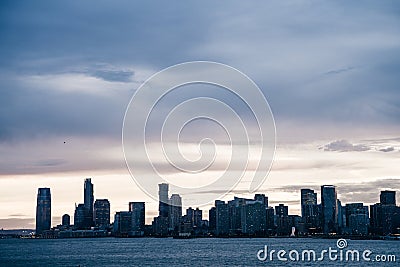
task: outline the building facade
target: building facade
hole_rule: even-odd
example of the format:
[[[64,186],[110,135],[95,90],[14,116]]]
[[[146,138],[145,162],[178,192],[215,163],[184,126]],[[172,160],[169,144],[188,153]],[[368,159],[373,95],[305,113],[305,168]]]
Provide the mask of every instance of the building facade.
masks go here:
[[[110,226],[110,203],[108,199],[97,199],[94,204],[94,209],[93,213],[94,223],[95,226],[101,228],[106,228]]]
[[[322,225],[323,233],[327,234],[330,233],[336,233],[338,230],[338,218],[337,195],[335,186],[331,185],[322,185],[321,188],[321,196],[322,218]]]
[[[46,230],[50,230],[51,226],[51,195],[50,188],[40,188],[39,187],[37,196],[36,217],[36,235],[40,235]]]

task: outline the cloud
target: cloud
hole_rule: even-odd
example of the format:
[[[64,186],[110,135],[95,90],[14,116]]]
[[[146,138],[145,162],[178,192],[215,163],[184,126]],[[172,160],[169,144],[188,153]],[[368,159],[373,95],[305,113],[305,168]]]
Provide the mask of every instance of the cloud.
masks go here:
[[[345,68],[337,69],[329,71],[324,73],[325,75],[338,74],[345,72],[346,72],[356,69],[356,67],[347,67]]]
[[[324,146],[324,150],[327,151],[337,151],[341,152],[358,151],[367,151],[371,149],[368,146],[360,144],[355,145],[346,140],[336,140],[338,141],[334,141]]]
[[[0,219],[0,229],[4,228],[5,229],[34,229],[35,227],[35,219],[33,218],[8,218],[6,219]]]
[[[117,82],[130,82],[133,80],[131,79],[134,74],[134,72],[130,71],[125,71],[107,70],[97,70],[90,74],[95,77],[100,78],[106,81]]]
[[[63,159],[44,159],[46,160],[41,160],[35,163],[37,164],[34,165],[38,166],[49,167],[58,166],[66,163],[67,161]]]
[[[395,150],[394,147],[389,147],[385,148],[379,149],[379,151],[384,152],[391,152]]]

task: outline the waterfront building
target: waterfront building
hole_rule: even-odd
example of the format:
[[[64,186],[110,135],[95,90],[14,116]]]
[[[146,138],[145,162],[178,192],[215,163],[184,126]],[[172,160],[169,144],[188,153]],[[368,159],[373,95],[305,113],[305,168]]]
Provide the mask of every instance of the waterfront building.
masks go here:
[[[158,185],[159,187],[159,216],[168,217],[169,213],[169,204],[168,206],[169,200],[168,193],[169,189],[169,185],[165,183],[163,183]]]
[[[337,233],[338,223],[338,209],[337,194],[335,186],[331,185],[322,185],[321,188],[321,195],[322,217],[322,225],[323,233],[327,234],[330,233]]]
[[[51,226],[51,195],[50,188],[40,188],[39,187],[37,196],[36,217],[36,235],[40,235],[44,232],[42,231],[50,230]]]
[[[67,227],[71,226],[70,225],[70,216],[68,214],[64,214],[62,217],[62,226]]]
[[[110,203],[108,199],[97,199],[94,204],[94,212],[93,210],[94,224],[95,226],[103,229],[109,227],[110,223]]]
[[[137,236],[142,236],[144,235],[145,227],[145,203],[143,202],[130,202],[129,205],[129,211],[131,212],[132,218],[132,235]]]

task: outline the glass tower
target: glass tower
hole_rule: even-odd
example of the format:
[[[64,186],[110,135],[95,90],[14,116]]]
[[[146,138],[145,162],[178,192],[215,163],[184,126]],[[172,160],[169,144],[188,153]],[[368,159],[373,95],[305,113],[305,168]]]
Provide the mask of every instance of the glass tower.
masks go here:
[[[85,227],[91,227],[93,224],[93,216],[94,200],[93,185],[91,181],[91,178],[86,178],[84,184],[84,197],[85,217]]]
[[[159,184],[159,216],[166,217],[168,217],[169,213],[169,206],[168,204],[169,200],[168,195],[169,185],[165,183],[161,183],[163,184]]]
[[[338,216],[338,208],[337,195],[335,186],[331,185],[325,185],[321,186],[322,217],[323,225],[323,230],[324,234],[337,232]]]
[[[40,235],[41,234],[46,230],[50,230],[51,226],[51,197],[50,188],[39,188],[38,191],[37,198],[36,219],[36,235]]]

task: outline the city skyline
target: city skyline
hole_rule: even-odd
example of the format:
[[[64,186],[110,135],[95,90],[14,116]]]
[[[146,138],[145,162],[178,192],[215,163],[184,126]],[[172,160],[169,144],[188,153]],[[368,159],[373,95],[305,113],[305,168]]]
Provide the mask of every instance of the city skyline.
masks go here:
[[[367,1],[362,5],[346,1],[316,3],[304,0],[296,2],[229,3],[190,2],[175,6],[165,2],[144,3],[125,1],[120,4],[87,2],[79,5],[70,1],[56,4],[49,1],[30,3],[9,2],[1,4],[0,85],[1,94],[0,133],[0,193],[0,228],[34,228],[36,208],[36,188],[52,187],[52,215],[59,219],[66,212],[72,216],[75,209],[71,199],[84,203],[81,187],[81,177],[91,176],[96,185],[96,197],[111,200],[111,213],[126,209],[127,201],[146,202],[147,217],[158,215],[158,200],[150,198],[133,182],[125,164],[121,146],[122,123],[129,100],[142,83],[156,72],[178,63],[197,60],[206,60],[224,63],[240,70],[257,84],[268,101],[275,119],[277,141],[274,162],[266,181],[258,190],[274,199],[285,199],[291,213],[300,214],[300,189],[306,187],[318,191],[320,183],[337,185],[340,200],[345,203],[351,200],[372,204],[377,201],[376,188],[399,191],[400,116],[398,87],[399,83],[400,28],[399,5],[396,1]],[[198,141],[210,136],[215,140],[218,158],[213,166],[193,180],[187,179],[178,171],[164,173],[165,182],[185,184],[190,187],[218,178],[229,160],[230,150],[223,133],[219,127],[209,122],[196,121],[183,131],[181,148],[186,159],[198,159]],[[153,114],[155,122],[163,121],[166,111],[192,97],[214,97],[229,105],[246,122],[253,117],[238,98],[213,86],[197,85],[182,88],[165,97]],[[250,198],[247,189],[257,161],[257,154],[251,154],[247,171],[242,180],[224,200],[239,194]],[[157,132],[154,126],[148,131],[152,142],[148,149],[160,148]],[[139,156],[136,160],[139,172],[147,159]],[[251,136],[258,127],[249,122],[248,132]],[[155,161],[163,171],[165,167],[156,156]],[[225,188],[214,188],[215,192],[226,192]],[[209,110],[212,106],[205,106],[200,110]]]
[[[341,202],[335,185],[320,185],[320,197],[317,197],[318,193],[309,188],[301,188],[299,201],[301,214],[294,214],[289,211],[288,206],[283,200],[272,200],[265,194],[255,194],[254,199],[259,201],[261,196],[261,201],[268,207],[273,207],[275,204],[286,208],[286,214],[296,215],[302,217],[306,226],[315,224],[316,206],[320,205],[324,215],[325,224],[321,225],[321,229],[325,232],[336,230],[327,224],[340,224],[338,218],[342,216],[338,211],[340,206],[344,207],[348,205],[365,204],[371,208],[378,203],[397,206],[396,191],[386,190],[380,190],[379,201],[369,205],[365,203],[354,201],[349,203]],[[110,211],[110,203],[109,199],[96,199],[93,191],[94,185],[91,181],[92,178],[85,178],[84,183],[84,192],[87,202],[82,204],[75,204],[75,216],[65,213],[60,219],[60,225],[65,225],[64,220],[68,217],[68,227],[70,224],[70,219],[74,222],[76,229],[89,229],[94,226],[110,226],[113,215]],[[168,223],[175,225],[184,215],[182,210],[199,210],[199,207],[184,207],[181,196],[175,192],[169,193],[169,184],[163,183],[158,185],[159,189],[158,216],[170,219]],[[50,217],[51,211],[51,192],[49,187],[38,189],[36,209],[36,229],[48,228],[55,226]],[[133,221],[143,221],[143,226],[149,222],[153,223],[157,216],[148,217],[145,213],[145,202],[135,202],[129,201],[127,206],[130,213],[139,208],[140,212]],[[208,215],[202,218],[209,220],[209,209],[200,209]],[[213,204],[208,207],[212,207],[218,203],[226,203],[220,199],[216,199]],[[81,208],[81,218],[77,219],[76,215]],[[242,197],[234,196],[234,198],[247,199]],[[93,202],[91,210],[87,208]],[[119,213],[125,211],[116,211],[115,214]],[[95,215],[97,209],[99,214]],[[138,220],[138,216],[143,216]]]
[[[62,223],[55,226],[51,226],[51,197],[50,188],[39,188],[37,198],[36,231],[35,236],[40,238],[103,237],[107,236],[124,237],[136,237],[151,236],[166,237],[170,236],[182,238],[215,236],[220,237],[255,236],[261,237],[280,236],[304,236],[339,235],[370,236],[374,237],[400,234],[400,208],[396,202],[396,191],[380,190],[379,202],[369,206],[359,202],[342,203],[337,196],[336,185],[320,185],[321,203],[317,201],[317,192],[306,187],[301,189],[301,215],[290,214],[287,205],[280,203],[274,207],[270,204],[268,196],[264,194],[255,194],[253,198],[245,198],[236,196],[231,200],[225,201],[216,199],[213,206],[209,210],[209,218],[203,218],[203,209],[189,207],[183,215],[182,200],[179,194],[169,191],[169,184],[163,183],[158,185],[159,199],[159,207],[158,216],[153,217],[151,224],[146,224],[145,202],[129,202],[129,210],[119,211],[114,214],[114,219],[111,223],[110,203],[108,199],[96,199],[93,205],[94,195],[93,189],[94,185],[89,178],[85,178],[84,186],[85,203],[75,205],[74,224],[69,223],[71,216],[65,213],[62,217]]]

